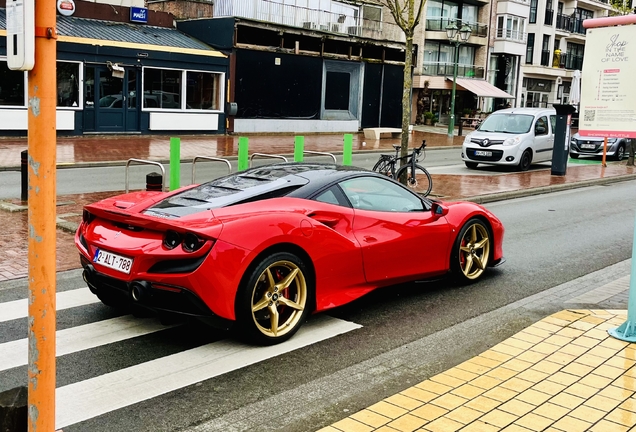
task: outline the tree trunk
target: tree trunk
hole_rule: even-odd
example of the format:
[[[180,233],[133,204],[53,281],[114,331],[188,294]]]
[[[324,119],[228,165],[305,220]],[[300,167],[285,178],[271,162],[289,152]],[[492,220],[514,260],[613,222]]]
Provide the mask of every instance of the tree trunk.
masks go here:
[[[412,77],[413,38],[413,35],[405,33],[406,41],[404,73],[404,81],[402,103],[402,127],[401,148],[400,155],[403,157],[408,156],[409,131],[411,112],[411,99]],[[406,164],[406,159],[402,159],[400,165]],[[400,182],[406,183],[406,179],[400,179]]]

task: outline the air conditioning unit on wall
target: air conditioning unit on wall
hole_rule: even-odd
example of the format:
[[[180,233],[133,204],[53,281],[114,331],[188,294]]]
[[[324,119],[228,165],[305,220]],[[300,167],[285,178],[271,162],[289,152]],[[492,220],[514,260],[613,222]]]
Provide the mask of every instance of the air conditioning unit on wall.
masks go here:
[[[348,26],[347,29],[347,33],[350,35],[360,36],[361,34],[361,27],[357,26]]]
[[[316,29],[317,27],[316,23],[314,22],[303,22],[303,28],[308,29]]]

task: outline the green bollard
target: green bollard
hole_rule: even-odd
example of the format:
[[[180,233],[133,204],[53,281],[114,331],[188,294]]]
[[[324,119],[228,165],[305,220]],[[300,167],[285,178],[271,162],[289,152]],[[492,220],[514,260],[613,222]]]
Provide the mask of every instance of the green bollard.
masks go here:
[[[169,187],[170,191],[180,188],[180,138],[176,137],[170,137],[170,183]]]
[[[304,136],[295,136],[294,158],[295,163],[296,162],[303,162],[304,154]]]
[[[238,152],[238,171],[243,171],[249,169],[248,150],[249,141],[248,137],[239,137]]]
[[[343,160],[343,165],[351,165],[352,163],[352,155],[353,139],[353,135],[351,134],[345,134],[344,137]]]

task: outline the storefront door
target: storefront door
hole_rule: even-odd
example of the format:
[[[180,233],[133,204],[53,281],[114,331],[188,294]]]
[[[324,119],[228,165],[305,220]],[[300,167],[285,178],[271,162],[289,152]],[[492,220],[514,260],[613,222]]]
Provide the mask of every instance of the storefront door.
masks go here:
[[[131,68],[126,68],[122,77],[115,77],[110,69],[100,66],[86,66],[85,93],[84,130],[104,133],[115,132],[134,132],[139,131],[139,114],[140,108],[138,98],[138,70]]]

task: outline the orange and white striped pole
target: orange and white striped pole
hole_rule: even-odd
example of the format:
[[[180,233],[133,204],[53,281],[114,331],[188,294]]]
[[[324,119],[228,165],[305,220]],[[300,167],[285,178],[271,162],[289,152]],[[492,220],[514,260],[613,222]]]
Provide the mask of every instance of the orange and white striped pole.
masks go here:
[[[56,342],[56,309],[55,305],[56,287],[56,56],[56,1],[35,1],[35,60],[33,69],[28,73],[28,177],[29,181],[28,202],[28,279],[29,283],[28,320],[28,431],[33,432],[51,432],[55,430]]]

